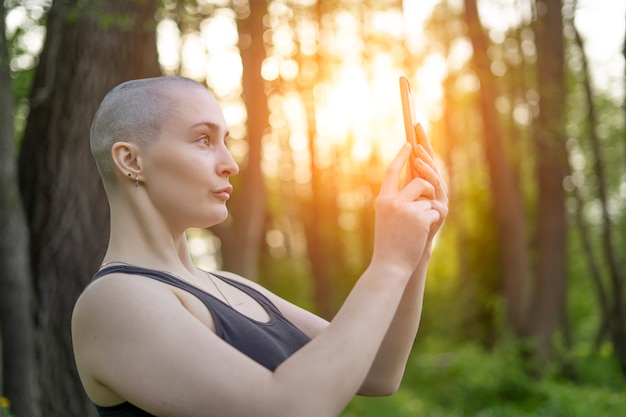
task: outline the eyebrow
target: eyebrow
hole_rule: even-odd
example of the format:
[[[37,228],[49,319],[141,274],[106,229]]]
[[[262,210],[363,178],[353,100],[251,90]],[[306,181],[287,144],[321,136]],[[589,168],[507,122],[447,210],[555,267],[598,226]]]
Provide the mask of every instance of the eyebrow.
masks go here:
[[[220,125],[213,122],[205,121],[201,121],[195,123],[190,126],[190,130],[196,128],[200,126],[204,126],[209,128],[210,129],[219,131],[222,129]],[[230,132],[227,128],[225,131],[225,137],[228,137]]]

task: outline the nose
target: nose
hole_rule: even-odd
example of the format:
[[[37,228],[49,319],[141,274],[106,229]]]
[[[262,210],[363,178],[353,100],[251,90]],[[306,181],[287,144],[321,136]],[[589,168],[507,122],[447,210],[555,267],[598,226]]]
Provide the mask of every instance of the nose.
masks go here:
[[[239,171],[239,167],[233,158],[231,153],[226,146],[224,146],[221,159],[218,165],[218,170],[220,175],[223,176],[228,177],[237,175]]]

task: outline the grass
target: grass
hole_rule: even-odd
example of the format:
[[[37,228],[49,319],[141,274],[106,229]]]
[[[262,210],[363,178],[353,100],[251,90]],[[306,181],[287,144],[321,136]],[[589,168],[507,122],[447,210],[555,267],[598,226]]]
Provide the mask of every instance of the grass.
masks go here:
[[[356,397],[347,407],[341,417],[415,417],[419,416],[440,417],[615,417],[626,415],[626,380],[609,354],[599,357],[580,357],[575,359],[576,381],[563,378],[556,372],[548,372],[548,376],[537,380],[526,373],[523,361],[512,348],[500,347],[491,353],[471,344],[446,353],[427,353],[415,352],[410,359],[402,386],[394,396],[383,398]]]

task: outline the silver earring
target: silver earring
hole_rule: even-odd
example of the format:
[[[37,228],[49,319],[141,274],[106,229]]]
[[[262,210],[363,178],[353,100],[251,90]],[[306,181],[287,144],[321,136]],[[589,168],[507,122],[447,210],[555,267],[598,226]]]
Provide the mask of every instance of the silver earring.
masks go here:
[[[135,187],[137,188],[139,185],[138,179],[138,175],[136,175],[135,182]]]

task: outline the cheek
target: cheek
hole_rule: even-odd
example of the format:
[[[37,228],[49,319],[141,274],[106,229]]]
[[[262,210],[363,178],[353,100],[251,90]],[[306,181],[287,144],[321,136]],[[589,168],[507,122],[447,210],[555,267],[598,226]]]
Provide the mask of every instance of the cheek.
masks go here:
[[[206,209],[205,204],[214,201],[210,198],[212,190],[216,185],[216,181],[214,173],[214,158],[207,154],[197,154],[195,155],[185,155],[179,158],[169,158],[154,166],[154,176],[147,179],[148,185],[154,198],[159,200],[158,204],[168,211],[182,210],[189,213],[196,209]]]
[[[155,180],[171,186],[184,188],[189,186],[198,185],[208,182],[210,175],[211,160],[204,155],[191,152],[178,152],[172,151],[154,159],[151,165],[150,174]]]

